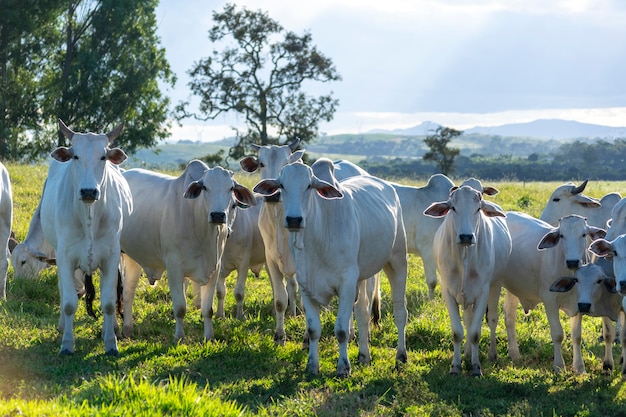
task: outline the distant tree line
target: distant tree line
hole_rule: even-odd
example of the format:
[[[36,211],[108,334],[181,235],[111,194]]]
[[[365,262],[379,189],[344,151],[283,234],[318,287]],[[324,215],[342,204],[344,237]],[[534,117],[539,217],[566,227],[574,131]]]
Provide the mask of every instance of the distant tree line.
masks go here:
[[[565,181],[586,179],[605,180],[626,180],[626,137],[611,141],[599,140],[591,144],[579,140],[561,144],[554,152],[547,154],[533,153],[525,157],[520,157],[509,155],[487,156],[476,154],[470,156],[458,155],[454,162],[454,177],[475,177],[483,179],[498,180],[507,179],[525,181]],[[440,172],[434,162],[424,161],[421,157],[385,159],[372,157],[358,163],[373,175],[388,177],[424,178]]]

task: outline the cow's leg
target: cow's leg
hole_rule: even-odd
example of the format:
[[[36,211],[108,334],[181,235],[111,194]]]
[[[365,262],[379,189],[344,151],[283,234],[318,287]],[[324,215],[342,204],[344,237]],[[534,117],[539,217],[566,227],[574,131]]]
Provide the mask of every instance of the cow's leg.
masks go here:
[[[293,317],[297,317],[298,297],[298,286],[295,274],[286,278],[286,287],[288,298],[288,310],[289,314]]]
[[[61,307],[59,325],[59,330],[62,331],[62,339],[60,355],[70,355],[74,353],[74,336],[73,331],[75,314],[78,304],[78,298],[74,286],[73,276],[75,268],[63,257],[58,256],[59,251],[57,251],[57,265],[58,271],[59,287],[61,298]]]
[[[626,380],[626,330],[623,324],[620,333],[620,338],[622,351],[621,360],[621,368],[622,380]],[[622,309],[626,311],[626,296],[622,300]],[[621,318],[624,318],[623,314]]]
[[[306,371],[315,375],[319,374],[319,339],[321,335],[320,306],[315,301],[311,300],[303,293],[302,300],[305,308],[306,324],[308,334],[309,346],[309,354],[307,362]]]
[[[483,318],[485,315],[489,297],[489,290],[487,286],[484,291],[482,296],[477,300],[474,306],[474,313],[470,325],[467,329],[467,340],[470,344],[471,348],[471,363],[472,367],[471,372],[471,376],[475,376],[478,377],[483,375],[480,361],[479,348],[479,343],[481,334],[482,322]]]
[[[401,251],[396,251],[390,261],[385,265],[383,269],[390,283],[394,318],[398,336],[398,343],[396,355],[396,368],[402,363],[406,363],[408,358],[406,347],[406,327],[408,315],[406,304],[406,298],[407,260],[406,253]]]
[[[553,343],[554,355],[554,359],[553,368],[555,372],[561,372],[565,370],[565,366],[562,354],[562,344],[564,337],[563,331],[559,316],[559,310],[555,302],[544,300],[544,306],[548,322],[549,322],[551,337]]]
[[[462,316],[464,327],[469,332],[474,315],[474,305],[469,305],[464,308]],[[468,336],[465,341],[464,346],[463,352],[463,356],[466,361],[471,361],[472,350],[471,343]]]
[[[487,320],[490,331],[490,338],[489,359],[493,361],[497,360],[497,340],[496,335],[498,320],[499,320],[498,307],[501,291],[500,285],[490,288],[487,310]]]
[[[505,292],[504,307],[504,320],[507,333],[508,347],[508,354],[512,361],[517,361],[521,358],[516,337],[516,325],[517,307],[519,303],[519,299],[514,295],[508,291]]]
[[[581,348],[582,340],[582,315],[583,314],[579,313],[574,316],[570,317],[571,336],[572,340],[573,359],[573,363],[572,368],[575,373],[580,374],[584,374],[585,370],[584,363],[582,357],[582,352]]]
[[[454,349],[450,372],[451,375],[460,375],[462,372],[462,358],[461,354],[462,344],[464,337],[464,331],[459,309],[459,307],[454,296],[449,293],[448,289],[444,286],[442,280],[442,296],[447,308],[450,320],[452,333],[453,345]]]
[[[101,268],[100,286],[101,306],[103,314],[103,326],[102,334],[106,355],[115,356],[119,354],[117,343],[117,338],[115,333],[116,315],[117,283],[117,276],[119,264],[119,257],[112,256],[105,261]],[[115,253],[120,254],[119,249]]]
[[[184,337],[184,318],[186,314],[186,307],[187,309],[184,287],[185,289],[185,278],[182,272],[179,268],[172,268],[168,267],[168,283],[170,291],[175,321],[175,331],[174,338],[175,342],[180,342]]]
[[[369,347],[370,323],[370,315],[371,311],[370,306],[370,298],[368,294],[368,281],[374,278],[373,277],[369,279],[361,281],[358,285],[358,293],[356,302],[354,304],[354,311],[356,318],[358,328],[359,344],[359,349],[358,362],[365,364],[370,364],[371,360],[371,355]],[[350,319],[351,325],[353,321]]]
[[[227,290],[226,289],[225,280],[229,273],[221,269],[220,270],[219,276],[216,283],[216,288],[215,292],[217,297],[217,310],[215,314],[215,318],[225,318],[225,308],[224,304]]]
[[[266,265],[269,273],[272,290],[273,291],[275,320],[276,322],[274,336],[274,342],[278,345],[285,345],[286,335],[284,327],[284,321],[285,313],[288,303],[288,297],[280,270],[277,264],[268,258]]]
[[[142,271],[142,267],[131,258],[123,254],[122,253],[124,269],[123,280],[124,280],[123,287],[124,312],[123,319],[122,336],[128,338],[132,337],[133,331],[133,306],[137,287]]]
[[[436,265],[432,248],[432,241],[430,245],[426,245],[424,248],[420,248],[420,252],[423,263],[424,271],[428,288],[428,299],[434,299],[437,282],[437,278]]]
[[[354,278],[340,277],[343,283],[339,291],[338,309],[335,323],[334,332],[338,342],[339,348],[339,355],[337,367],[337,376],[344,377],[350,375],[351,367],[347,351],[348,344],[350,339],[350,322],[352,319],[352,314],[356,307],[355,313],[359,330],[360,343],[359,344],[359,358],[362,354],[369,358],[370,356],[367,338],[367,331],[369,315],[367,313],[367,301],[359,303],[354,301],[357,299],[357,286],[364,287],[365,281],[357,282],[358,271],[355,271]]]
[[[605,349],[603,361],[603,374],[608,375],[612,375],[614,368],[614,363],[612,350],[614,342],[616,335],[616,327],[611,320],[607,317],[602,317],[603,327],[603,334]]]
[[[236,284],[234,290],[234,294],[236,302],[236,318],[240,320],[244,319],[244,308],[245,290],[247,278],[248,271],[249,261],[244,261],[239,267],[237,271],[237,277]]]
[[[201,287],[201,308],[204,325],[204,337],[205,341],[210,341],[215,339],[212,319],[213,313],[213,302],[217,279],[218,271],[216,271],[209,277],[209,282]]]

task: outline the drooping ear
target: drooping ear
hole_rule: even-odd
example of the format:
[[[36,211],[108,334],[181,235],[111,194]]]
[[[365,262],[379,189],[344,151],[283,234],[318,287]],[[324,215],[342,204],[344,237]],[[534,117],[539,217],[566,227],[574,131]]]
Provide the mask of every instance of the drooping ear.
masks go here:
[[[491,217],[506,217],[506,214],[496,205],[495,204],[485,200],[481,200],[481,210],[486,216]]]
[[[552,292],[567,292],[571,290],[577,282],[577,278],[573,277],[560,277],[551,285],[550,290]]]
[[[197,181],[194,181],[189,184],[186,190],[183,195],[184,198],[189,199],[194,199],[199,197],[202,191],[206,189],[201,180]]]
[[[617,281],[613,278],[604,278],[603,281],[604,286],[607,290],[608,292],[613,293],[617,293],[616,282]]]
[[[498,194],[499,192],[499,190],[494,187],[488,186],[483,186],[483,194],[490,196],[493,196]]]
[[[545,235],[543,237],[539,243],[537,247],[538,250],[542,250],[555,247],[559,243],[560,239],[560,229],[553,229]]]
[[[590,208],[594,208],[601,207],[601,203],[597,200],[586,196],[581,194],[575,194],[572,199],[576,204],[579,204],[584,207]]]
[[[589,247],[589,250],[596,255],[600,257],[608,257],[612,256],[613,252],[613,248],[612,243],[604,239],[598,239],[593,241]]]
[[[74,155],[74,151],[70,148],[64,147],[58,147],[51,153],[51,157],[60,162],[66,162],[71,159]]]
[[[266,179],[262,180],[254,186],[253,191],[260,194],[264,196],[270,196],[274,194],[279,191],[280,184],[277,180],[273,179]]]
[[[67,139],[71,140],[75,133],[69,128],[67,127],[63,121],[59,118],[58,121],[59,129]]]
[[[255,206],[257,203],[256,199],[251,191],[246,187],[234,181],[234,185],[233,190],[235,198],[237,202],[247,206]]]
[[[436,218],[444,217],[449,211],[451,207],[449,201],[444,202],[437,202],[433,203],[424,211],[424,215],[431,217]]]
[[[258,159],[254,157],[250,156],[248,156],[240,160],[240,165],[243,170],[250,173],[254,172],[258,169],[259,165]]]
[[[343,193],[331,184],[325,181],[319,179],[315,177],[312,177],[311,187],[315,189],[320,196],[326,199],[339,199],[343,198]]]
[[[119,148],[113,148],[108,150],[106,154],[107,160],[108,160],[114,164],[117,165],[123,162],[127,159],[127,156],[124,151]]]
[[[122,132],[124,128],[124,122],[122,122],[114,129],[111,132],[107,133],[107,137],[109,138],[109,143],[113,142]]]
[[[591,240],[595,240],[600,239],[606,237],[606,230],[592,226],[588,226],[587,229],[587,233],[591,238]]]

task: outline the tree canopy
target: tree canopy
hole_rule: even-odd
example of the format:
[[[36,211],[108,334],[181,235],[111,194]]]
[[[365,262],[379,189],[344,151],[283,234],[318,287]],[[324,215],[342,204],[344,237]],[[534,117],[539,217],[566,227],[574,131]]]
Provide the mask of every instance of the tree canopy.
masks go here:
[[[424,143],[428,146],[430,150],[424,154],[423,159],[427,161],[434,161],[439,168],[442,174],[447,175],[451,174],[453,172],[454,160],[460,154],[460,149],[456,148],[450,148],[448,145],[451,140],[463,134],[463,132],[452,128],[439,126],[432,135],[428,135],[424,140]]]
[[[245,8],[239,9],[233,4],[226,4],[222,12],[215,11],[213,15],[214,25],[209,32],[210,42],[223,48],[213,50],[211,56],[201,59],[188,72],[192,79],[189,84],[193,96],[199,98],[198,112],[190,110],[190,100],[177,105],[177,116],[179,120],[190,117],[205,121],[214,119],[226,113],[235,113],[244,116],[247,131],[237,133],[239,143],[230,151],[230,158],[242,157],[246,145],[252,143],[264,145],[281,141],[288,142],[298,137],[304,144],[317,136],[319,121],[331,121],[339,101],[333,98],[332,93],[315,97],[306,93],[303,85],[306,81],[329,82],[341,79],[331,59],[323,55],[312,43],[312,36],[308,32],[301,35],[286,30],[266,13],[260,10],[252,11]]]
[[[13,160],[36,158],[45,154],[57,144],[64,144],[65,138],[56,134],[57,118],[61,119],[76,131],[107,131],[124,120],[126,131],[115,143],[131,153],[140,147],[149,147],[168,136],[167,118],[170,101],[162,93],[159,84],[174,85],[175,81],[156,32],[155,9],[159,0],[6,0],[0,6],[0,135],[0,157]]]

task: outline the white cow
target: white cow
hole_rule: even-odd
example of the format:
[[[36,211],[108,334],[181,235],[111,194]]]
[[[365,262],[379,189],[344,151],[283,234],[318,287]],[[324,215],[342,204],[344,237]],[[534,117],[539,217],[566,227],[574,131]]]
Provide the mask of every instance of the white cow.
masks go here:
[[[556,227],[523,213],[517,212],[507,212],[506,220],[512,239],[512,252],[506,267],[497,277],[499,284],[506,288],[504,307],[510,358],[517,361],[520,357],[515,331],[517,306],[520,302],[526,313],[543,302],[550,329],[554,352],[554,370],[558,372],[565,368],[562,352],[562,344],[564,336],[559,316],[559,310],[564,311],[571,319],[572,330],[579,326],[581,318],[580,314],[589,312],[579,305],[578,296],[586,296],[583,285],[576,286],[572,292],[563,291],[564,287],[552,286],[559,277],[567,276],[590,261],[587,249],[587,238],[595,239],[604,236],[605,230],[588,225],[584,217],[577,215],[569,215],[562,218]],[[578,345],[574,352],[574,372],[585,372],[581,356],[576,356],[580,351]],[[492,348],[495,349],[495,339],[492,339]]]
[[[250,190],[234,181],[232,172],[219,167],[210,169],[202,161],[194,160],[189,163],[179,178],[142,169],[131,169],[124,172],[124,177],[128,182],[135,204],[135,210],[125,221],[121,236],[121,247],[124,253],[125,278],[124,287],[124,305],[125,309],[123,331],[124,336],[132,336],[132,307],[142,267],[150,270],[152,275],[158,277],[166,270],[176,324],[175,340],[181,340],[184,336],[183,323],[186,312],[186,299],[184,291],[185,277],[201,285],[201,308],[204,321],[204,337],[208,340],[214,339],[212,319],[213,313],[212,304],[222,255],[231,223],[235,214],[234,201],[250,206],[257,204]]]
[[[59,119],[59,129],[71,142],[71,148],[59,147],[50,154],[54,159],[51,164],[41,202],[41,225],[46,241],[55,249],[61,301],[59,329],[63,334],[60,354],[70,354],[74,353],[74,317],[77,307],[78,299],[74,283],[74,270],[79,269],[89,274],[100,268],[101,305],[104,317],[102,334],[107,355],[118,355],[117,340],[115,333],[116,317],[117,272],[120,259],[120,246],[119,241],[124,219],[132,210],[132,197],[127,184],[117,168],[113,166],[122,162],[128,157],[120,148],[109,148],[110,143],[122,132],[123,124],[107,134],[75,133]]]
[[[258,225],[264,242],[265,248],[266,265],[271,283],[274,301],[275,325],[274,340],[277,344],[284,345],[286,338],[284,326],[284,316],[288,307],[292,316],[296,316],[297,284],[295,277],[296,269],[291,255],[289,251],[288,234],[280,225],[284,217],[282,204],[279,204],[280,194],[265,199],[260,209]],[[261,179],[276,178],[283,166],[301,159],[304,150],[296,150],[300,140],[297,140],[288,145],[272,145],[266,146],[252,145],[258,152],[257,158],[251,156],[243,158],[240,163],[243,170],[250,173],[259,170]]]
[[[552,193],[546,205],[541,214],[540,219],[554,226],[556,226],[560,218],[570,214],[578,214],[586,218],[589,225],[605,229],[609,220],[613,206],[618,203],[621,198],[620,194],[615,192],[607,194],[599,200],[582,194],[588,182],[586,179],[579,187],[571,182],[560,186]]]
[[[237,271],[236,285],[234,291],[235,299],[237,304],[236,317],[242,320],[244,316],[244,308],[245,286],[249,268],[258,277],[265,262],[265,248],[258,224],[259,215],[262,202],[260,196],[255,207],[241,208],[235,203],[237,212],[222,254],[221,267],[216,290],[218,305],[215,317],[220,318],[225,317],[224,300],[226,293],[225,278],[233,271]]]
[[[0,251],[4,245],[4,254],[0,255],[0,299],[6,299],[6,281],[10,255],[9,244],[11,233],[13,210],[12,193],[9,173],[4,165],[0,162]]]
[[[511,238],[505,222],[499,217],[505,217],[504,212],[494,204],[483,199],[482,193],[469,186],[463,186],[459,188],[453,188],[448,200],[431,204],[424,212],[428,216],[445,217],[434,238],[434,253],[441,280],[442,296],[447,307],[451,322],[454,347],[454,353],[450,373],[456,375],[461,373],[461,348],[464,336],[464,331],[459,310],[459,305],[463,310],[463,318],[467,331],[467,341],[472,364],[471,375],[481,377],[482,371],[479,357],[478,344],[480,338],[482,321],[489,303],[488,318],[490,326],[496,325],[492,317],[497,314],[497,304],[500,292],[491,291],[493,295],[490,299],[490,289],[494,283],[494,277],[505,267],[511,251]]]
[[[405,330],[407,318],[405,292],[407,271],[406,244],[400,204],[396,193],[388,183],[371,176],[358,176],[344,180],[336,187],[315,177],[311,168],[299,162],[284,166],[277,179],[262,179],[253,190],[264,195],[272,195],[280,190],[284,208],[283,227],[289,230],[289,244],[297,269],[296,275],[305,309],[310,343],[307,370],[316,375],[319,371],[319,358],[318,345],[321,332],[320,306],[328,304],[334,295],[339,297],[335,332],[339,345],[338,376],[347,376],[350,372],[350,364],[347,353],[349,334],[349,323],[357,293],[358,283],[383,269],[391,284],[395,323],[398,330],[398,345],[395,362],[407,362]],[[369,322],[367,309],[357,307],[356,314],[359,330],[359,360],[367,364],[371,359],[367,338]]]
[[[593,242],[589,248],[596,256],[611,258],[615,280],[616,290],[618,294],[622,296],[622,309],[626,309],[626,298],[623,297],[626,292],[626,235],[622,234],[610,241],[605,239],[599,239]],[[626,380],[626,332],[620,331],[620,338],[622,347],[621,370],[623,380]]]
[[[435,218],[424,215],[424,211],[431,203],[445,200],[449,195],[450,191],[454,184],[449,178],[441,174],[437,174],[430,177],[427,184],[422,187],[417,187],[391,183],[397,193],[403,208],[403,218],[407,241],[407,251],[422,258],[426,280],[428,287],[428,295],[430,299],[434,299],[434,294],[437,283],[437,276],[435,259],[433,253],[433,239],[444,218]]]

